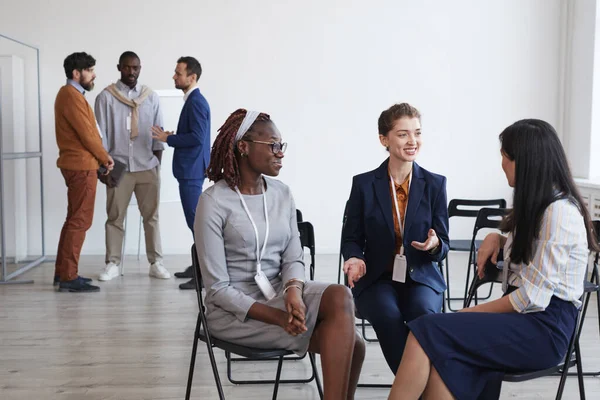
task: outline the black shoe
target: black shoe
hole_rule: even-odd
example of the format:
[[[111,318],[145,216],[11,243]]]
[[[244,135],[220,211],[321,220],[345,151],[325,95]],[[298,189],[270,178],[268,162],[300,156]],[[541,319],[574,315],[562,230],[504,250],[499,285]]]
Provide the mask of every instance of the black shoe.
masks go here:
[[[187,282],[183,283],[179,285],[179,288],[183,290],[195,290],[196,288],[196,283],[195,279],[192,279]]]
[[[54,281],[53,285],[55,286],[59,285],[60,281],[60,277],[59,275],[55,275],[54,277]],[[92,282],[92,279],[80,276],[79,276],[84,282],[90,284],[88,283]]]
[[[177,272],[173,275],[177,278],[185,278],[190,279],[194,277],[193,269],[192,266],[188,266],[183,272]]]
[[[100,288],[96,286],[91,285],[87,283],[80,277],[73,280],[64,282],[60,282],[58,290],[60,292],[99,292]]]

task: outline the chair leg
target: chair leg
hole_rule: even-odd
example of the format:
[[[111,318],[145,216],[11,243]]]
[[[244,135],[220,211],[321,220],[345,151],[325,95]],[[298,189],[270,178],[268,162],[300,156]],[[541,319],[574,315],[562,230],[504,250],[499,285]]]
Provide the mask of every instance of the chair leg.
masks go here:
[[[185,400],[189,400],[190,398],[193,379],[194,370],[195,366],[195,361],[196,357],[199,338],[199,331],[201,320],[199,314],[198,317],[194,335],[194,339],[192,351],[189,371],[187,384],[186,391]]]
[[[586,293],[584,297],[582,313],[582,321],[584,320],[588,309],[589,303],[592,293]],[[578,371],[576,372],[572,372],[567,375],[572,376],[576,375],[579,377],[580,373],[583,376],[594,376],[592,377],[600,376],[600,371],[588,372]],[[583,329],[583,323],[579,330],[579,337],[576,338],[577,350],[579,347],[579,340],[581,333]],[[577,355],[577,361],[581,360],[578,353]]]
[[[575,344],[576,361],[577,369],[578,382],[579,388],[580,400],[585,400],[585,392],[583,376],[583,371],[581,359],[581,354],[579,342],[578,340]]]
[[[313,353],[309,353],[309,357],[311,364],[313,372],[313,374],[319,395],[320,399],[323,400],[324,395],[322,386],[318,372],[316,365],[316,355]]]
[[[600,284],[600,275],[598,269],[598,261],[600,254],[599,252],[596,256],[593,268],[592,276],[590,281],[595,284],[598,285]],[[600,335],[600,293],[596,292],[597,304],[597,310],[599,318],[598,319],[598,323],[599,333]]]
[[[470,282],[470,275],[471,269],[471,265],[470,262],[467,268],[467,273],[465,287],[464,298],[466,302],[466,300],[468,296],[468,290]]]
[[[365,341],[366,341],[369,343],[375,343],[380,341],[377,339],[368,338],[366,335],[366,324],[365,319],[362,319],[361,322],[362,335]]]
[[[599,336],[600,334],[600,293],[596,291],[597,305],[598,320]],[[597,282],[596,284],[598,284]]]
[[[279,358],[278,365],[276,374],[274,387],[272,400],[276,400],[277,399],[277,395],[279,386],[281,373],[283,361],[283,356],[282,356],[280,357]]]
[[[561,400],[564,390],[564,388],[568,374],[569,364],[571,354],[568,354],[562,371],[558,389],[557,391],[556,400]]]
[[[449,274],[449,256],[447,256],[445,260],[447,290],[445,295],[447,303],[447,309],[453,312],[455,312],[459,310],[459,308],[453,308],[451,304],[452,304],[452,301],[459,301],[459,300],[464,302],[464,298],[456,297],[451,297],[451,290]],[[444,307],[444,312],[446,312],[446,310]]]
[[[491,297],[493,288],[493,283],[495,282],[490,282],[490,286],[488,294],[484,297],[479,297],[480,300],[487,300]]]
[[[241,362],[246,361],[250,362],[265,361],[275,361],[279,359],[279,357],[273,358],[259,358],[255,359],[237,358],[232,357],[231,352],[225,352],[227,369],[227,379],[233,384],[239,385],[262,384],[275,384],[274,380],[263,379],[251,380],[238,380],[233,378],[232,367],[232,363],[235,361]],[[278,381],[281,384],[301,384],[310,383],[315,377],[314,372],[311,376],[305,379],[287,379]],[[300,360],[305,357],[289,357],[283,356],[283,361],[294,360]]]
[[[214,355],[214,350],[212,346],[208,343],[207,344],[207,348],[215,381],[219,395],[219,399],[221,400],[225,400],[225,398],[221,381],[219,375],[217,366]]]

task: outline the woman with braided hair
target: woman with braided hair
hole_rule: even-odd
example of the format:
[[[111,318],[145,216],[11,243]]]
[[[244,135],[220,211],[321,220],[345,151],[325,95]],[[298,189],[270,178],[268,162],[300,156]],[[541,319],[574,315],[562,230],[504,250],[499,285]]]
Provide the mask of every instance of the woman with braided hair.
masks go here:
[[[287,144],[283,143],[278,129],[267,114],[238,109],[229,117],[221,128],[213,146],[207,176],[216,183],[201,195],[198,203],[195,222],[196,245],[206,293],[207,319],[212,333],[217,338],[241,345],[259,348],[283,348],[302,356],[308,351],[321,354],[325,399],[353,399],[364,356],[364,343],[355,330],[353,300],[349,291],[345,286],[305,280],[304,254],[299,238],[294,201],[288,187],[279,181],[271,178],[279,174]]]

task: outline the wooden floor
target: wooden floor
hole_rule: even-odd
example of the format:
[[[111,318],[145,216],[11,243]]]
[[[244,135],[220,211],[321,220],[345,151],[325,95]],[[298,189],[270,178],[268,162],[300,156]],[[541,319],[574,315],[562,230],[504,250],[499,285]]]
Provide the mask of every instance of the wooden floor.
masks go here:
[[[147,263],[127,258],[125,276],[100,284],[101,293],[83,294],[57,293],[52,285],[53,264],[42,264],[19,278],[36,280],[33,285],[0,285],[0,400],[37,400],[42,399],[80,400],[113,399],[126,400],[149,399],[184,399],[197,305],[194,291],[180,291],[176,286],[183,281],[173,279],[164,281],[148,278]],[[502,399],[554,399],[558,378],[552,377],[519,384],[504,384]],[[581,343],[584,356],[584,368],[600,370],[600,340],[598,332],[598,313],[595,306],[589,310]],[[205,347],[201,344],[198,356],[192,399],[218,399]],[[227,398],[248,400],[271,398],[272,385],[237,386],[227,383],[223,353],[217,350],[217,358]],[[362,381],[386,383],[393,379],[376,343],[367,345],[367,359],[363,367]],[[272,378],[276,372],[273,362],[246,363],[234,365],[236,376],[248,378]],[[281,385],[279,399],[318,399],[316,387],[312,384]],[[317,279],[327,281],[336,281],[336,255],[317,256]],[[304,377],[310,372],[308,360],[284,362],[283,377]],[[82,257],[81,274],[95,279],[103,262],[103,257]],[[385,389],[358,389],[356,399],[386,399],[389,391]],[[585,378],[587,399],[600,399],[600,378]],[[164,263],[172,273],[189,264],[187,256],[168,256]],[[576,378],[570,376],[563,399],[579,399]],[[451,278],[457,290],[464,281],[464,261],[455,261],[453,266],[461,265]]]

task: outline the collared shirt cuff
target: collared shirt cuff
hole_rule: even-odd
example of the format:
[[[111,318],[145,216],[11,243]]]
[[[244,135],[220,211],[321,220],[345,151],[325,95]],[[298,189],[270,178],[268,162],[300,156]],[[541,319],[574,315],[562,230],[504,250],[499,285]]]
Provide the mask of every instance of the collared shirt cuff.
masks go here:
[[[516,291],[514,292],[513,292],[508,295],[511,305],[515,311],[519,313],[523,312],[523,309],[522,309],[520,304],[522,304],[515,299],[515,295],[517,291]]]

